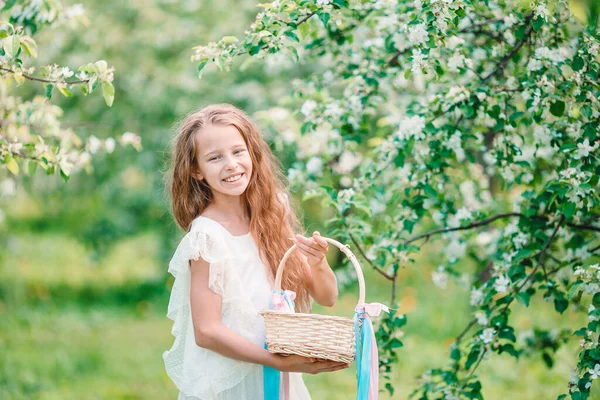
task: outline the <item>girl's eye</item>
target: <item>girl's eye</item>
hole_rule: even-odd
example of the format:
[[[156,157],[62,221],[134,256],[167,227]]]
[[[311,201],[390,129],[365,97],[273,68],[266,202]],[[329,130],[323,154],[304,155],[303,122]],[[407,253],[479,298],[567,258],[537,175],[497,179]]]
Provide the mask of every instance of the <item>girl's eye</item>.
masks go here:
[[[245,150],[241,149],[239,150],[238,150],[234,153],[237,154],[238,154],[244,151]]]

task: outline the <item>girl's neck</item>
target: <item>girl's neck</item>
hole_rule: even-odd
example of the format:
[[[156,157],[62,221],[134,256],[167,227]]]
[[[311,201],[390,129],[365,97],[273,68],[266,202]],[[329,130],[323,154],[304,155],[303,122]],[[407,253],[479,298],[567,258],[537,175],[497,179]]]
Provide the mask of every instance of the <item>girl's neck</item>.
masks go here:
[[[206,208],[203,214],[212,215],[222,220],[226,220],[232,222],[245,222],[249,221],[249,217],[246,202],[245,195],[235,196],[225,196],[221,194],[213,194],[213,200],[210,205]]]

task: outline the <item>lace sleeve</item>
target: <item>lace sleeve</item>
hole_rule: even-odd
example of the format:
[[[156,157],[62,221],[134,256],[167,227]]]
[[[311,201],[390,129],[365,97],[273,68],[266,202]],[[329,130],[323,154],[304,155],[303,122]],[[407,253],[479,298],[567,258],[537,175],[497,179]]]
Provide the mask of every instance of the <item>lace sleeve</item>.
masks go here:
[[[213,399],[220,393],[240,384],[256,365],[231,359],[209,350],[200,347],[196,344],[190,308],[190,260],[197,260],[201,257],[209,263],[209,288],[222,297],[222,323],[240,335],[256,343],[256,311],[245,297],[240,280],[235,268],[236,261],[226,244],[220,232],[200,224],[192,225],[192,230],[183,237],[170,262],[168,270],[175,278],[168,306],[167,317],[173,321],[172,333],[175,338],[172,348],[162,354],[166,371],[181,392],[188,396],[193,396],[203,399]]]

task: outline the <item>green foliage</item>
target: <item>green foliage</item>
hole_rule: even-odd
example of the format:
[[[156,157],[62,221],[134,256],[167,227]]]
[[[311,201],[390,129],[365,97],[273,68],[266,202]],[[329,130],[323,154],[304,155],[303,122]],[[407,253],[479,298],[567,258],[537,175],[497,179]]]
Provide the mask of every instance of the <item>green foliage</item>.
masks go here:
[[[352,2],[342,5],[329,1],[283,1],[265,4],[244,37],[234,43],[218,42],[196,47],[193,59],[206,66],[207,61],[228,72],[239,55],[263,60],[278,52],[296,61],[295,53],[303,54],[299,62],[319,65],[319,70],[292,85],[293,93],[279,104],[290,110],[286,123],[277,122],[277,129],[300,129],[301,137],[296,140],[298,160],[288,172],[290,181],[306,200],[318,198],[336,214],[326,221],[332,232],[359,247],[364,260],[395,286],[399,267],[421,248],[421,241],[440,238],[445,260],[432,274],[433,281],[443,290],[451,278],[460,277],[461,260],[470,258],[480,266],[470,281],[474,319],[456,336],[451,353],[451,367],[434,368],[423,374],[412,398],[483,398],[482,386],[475,372],[490,353],[514,355],[535,352],[549,369],[555,364],[553,355],[571,333],[549,333],[540,327],[524,346],[516,346],[518,333],[511,314],[516,301],[529,308],[537,294],[551,303],[559,315],[587,301],[580,288],[572,289],[573,270],[597,270],[597,216],[600,206],[598,193],[600,90],[598,82],[600,39],[594,16],[583,24],[574,19],[567,2],[465,2],[420,1],[414,2]],[[568,392],[572,398],[589,397],[592,371],[598,361],[590,339],[581,351]],[[396,351],[400,342],[389,340],[393,333],[379,329],[383,353]],[[589,310],[589,335],[597,334],[599,311]],[[586,283],[586,292],[595,297],[600,287],[595,280]],[[590,2],[589,17],[598,11]],[[385,386],[393,393],[394,383]]]

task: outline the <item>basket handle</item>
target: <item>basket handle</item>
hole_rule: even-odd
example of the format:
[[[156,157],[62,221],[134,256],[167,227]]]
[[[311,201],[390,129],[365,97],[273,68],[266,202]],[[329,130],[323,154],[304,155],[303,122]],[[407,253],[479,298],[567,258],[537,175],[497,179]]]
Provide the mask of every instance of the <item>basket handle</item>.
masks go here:
[[[356,271],[359,285],[359,299],[357,304],[364,304],[365,300],[365,284],[361,266],[358,262],[356,256],[349,250],[348,246],[341,243],[333,239],[325,237],[322,237],[323,239],[339,248],[350,260]],[[285,263],[293,251],[298,247],[295,243],[285,254],[279,264],[275,280],[274,288],[278,294],[281,290],[281,283],[283,272],[285,267]]]

